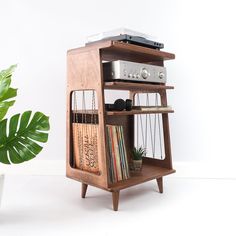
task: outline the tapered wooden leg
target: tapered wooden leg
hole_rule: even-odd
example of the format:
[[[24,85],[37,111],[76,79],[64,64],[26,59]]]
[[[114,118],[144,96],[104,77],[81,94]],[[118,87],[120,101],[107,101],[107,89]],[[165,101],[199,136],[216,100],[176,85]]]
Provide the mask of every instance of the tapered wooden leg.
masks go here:
[[[156,179],[159,190],[160,193],[163,193],[163,178],[161,177]]]
[[[113,210],[116,211],[118,210],[119,198],[119,191],[116,191],[112,192],[113,206]]]
[[[87,190],[88,185],[84,183],[82,183],[81,196],[83,198],[85,198]]]

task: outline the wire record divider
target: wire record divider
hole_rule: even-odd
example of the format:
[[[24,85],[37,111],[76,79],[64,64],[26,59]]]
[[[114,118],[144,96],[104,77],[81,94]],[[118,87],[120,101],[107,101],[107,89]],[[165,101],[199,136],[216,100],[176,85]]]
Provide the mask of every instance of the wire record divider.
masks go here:
[[[139,114],[135,115],[135,137],[134,144],[136,148],[143,147],[146,151],[146,156],[162,160],[165,158],[164,140],[163,133],[162,119],[162,115],[158,113],[153,114]],[[134,104],[138,106],[160,106],[160,95],[157,93],[136,93],[134,100]]]
[[[80,91],[74,91],[72,95],[72,114],[73,122],[72,126],[73,132],[73,147],[74,153],[73,155],[75,168],[94,173],[99,174],[98,155],[98,127],[97,106],[97,102],[94,90],[84,90]]]

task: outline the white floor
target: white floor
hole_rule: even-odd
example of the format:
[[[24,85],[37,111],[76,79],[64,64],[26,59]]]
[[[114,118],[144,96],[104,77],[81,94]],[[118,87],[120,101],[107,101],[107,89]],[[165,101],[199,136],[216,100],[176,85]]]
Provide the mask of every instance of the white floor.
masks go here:
[[[115,213],[112,209],[111,193],[91,187],[88,188],[87,199],[80,199],[80,183],[66,178],[61,175],[47,176],[15,175],[7,175],[4,188],[4,192],[2,204],[0,211],[0,236],[11,236],[60,235],[128,235],[127,233],[134,235],[192,235],[236,235],[236,179],[202,179],[190,178],[166,177],[164,180],[164,193],[160,195],[157,191],[156,181],[153,181],[121,191],[119,211]]]

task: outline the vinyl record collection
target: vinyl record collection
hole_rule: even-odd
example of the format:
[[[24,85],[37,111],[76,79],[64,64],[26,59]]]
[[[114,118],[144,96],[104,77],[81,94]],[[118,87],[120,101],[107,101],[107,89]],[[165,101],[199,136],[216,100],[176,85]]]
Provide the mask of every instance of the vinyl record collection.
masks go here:
[[[127,155],[125,146],[123,130],[123,126],[109,125],[106,126],[107,138],[108,145],[109,151],[108,149],[109,157],[109,179],[111,183],[114,183],[118,181],[127,179],[130,177],[129,172],[129,168],[127,159]]]

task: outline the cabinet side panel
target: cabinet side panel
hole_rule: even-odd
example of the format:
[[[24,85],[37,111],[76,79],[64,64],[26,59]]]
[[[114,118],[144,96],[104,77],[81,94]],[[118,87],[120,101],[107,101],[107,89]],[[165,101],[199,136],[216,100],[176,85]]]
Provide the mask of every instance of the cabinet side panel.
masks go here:
[[[67,57],[67,127],[67,176],[82,182],[96,186],[104,188],[108,187],[107,175],[106,154],[105,144],[104,117],[104,99],[102,79],[101,61],[100,54],[99,50],[94,50],[75,53],[68,52]],[[99,124],[98,131],[99,135],[98,142],[98,158],[99,166],[101,174],[97,175],[79,170],[74,168],[72,158],[73,154],[72,141],[72,134],[71,99],[71,92],[78,90],[90,90],[92,89],[96,90],[98,98],[98,108]]]

